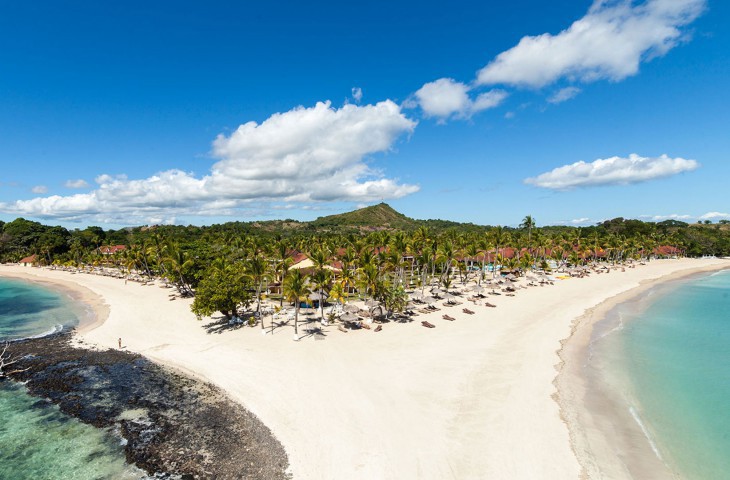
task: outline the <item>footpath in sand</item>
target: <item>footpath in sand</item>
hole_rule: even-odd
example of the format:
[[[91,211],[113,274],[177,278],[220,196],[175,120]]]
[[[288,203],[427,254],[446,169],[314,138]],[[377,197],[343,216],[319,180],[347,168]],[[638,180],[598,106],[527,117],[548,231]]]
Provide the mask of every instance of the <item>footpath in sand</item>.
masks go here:
[[[292,342],[293,328],[278,328],[273,335],[262,335],[257,327],[206,334],[206,320],[198,321],[189,309],[190,299],[168,300],[169,290],[101,276],[1,265],[0,274],[56,283],[81,292],[82,299],[94,307],[103,322],[81,328],[78,337],[87,344],[115,348],[120,337],[125,348],[140,353],[153,360],[176,367],[220,386],[268,425],[287,450],[294,479],[448,479],[579,479],[582,470],[571,448],[569,433],[554,397],[560,341],[570,336],[572,323],[589,308],[647,281],[690,270],[730,264],[722,260],[652,260],[648,265],[584,278],[556,281],[555,285],[522,290],[515,296],[488,297],[497,309],[467,304],[416,317],[411,324],[385,324],[381,332],[363,330],[344,333],[327,326],[323,342],[306,336],[300,342]],[[421,319],[436,324],[436,329],[422,328]],[[456,318],[453,322],[440,319],[444,312]],[[462,313],[463,306],[475,311],[475,316]]]

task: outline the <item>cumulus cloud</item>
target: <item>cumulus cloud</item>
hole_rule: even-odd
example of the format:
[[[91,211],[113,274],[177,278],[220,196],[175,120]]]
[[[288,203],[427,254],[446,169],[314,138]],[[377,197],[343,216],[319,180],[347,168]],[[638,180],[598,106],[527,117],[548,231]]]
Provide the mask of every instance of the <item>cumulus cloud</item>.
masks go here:
[[[679,43],[684,35],[682,29],[696,19],[706,7],[706,0],[648,0],[640,4],[627,0],[595,0],[588,13],[565,30],[555,35],[547,33],[540,35],[523,37],[516,46],[499,54],[496,58],[479,71],[476,83],[480,85],[492,85],[499,84],[540,88],[563,78],[588,82],[603,79],[618,81],[637,73],[641,62],[665,54]]]
[[[76,179],[78,180],[69,180],[65,182],[64,186],[67,188],[76,189],[80,189],[88,187],[89,185],[85,180],[81,179]]]
[[[37,194],[44,194],[48,192],[48,187],[44,185],[36,185],[38,186],[34,186],[31,188],[31,192]]]
[[[477,112],[496,107],[500,105],[508,95],[505,91],[496,89],[482,93],[472,100],[469,94],[471,87],[465,84],[450,78],[443,78],[424,84],[414,95],[417,103],[427,117],[438,117],[444,119],[454,116],[460,118],[467,118]]]
[[[581,88],[571,86],[560,89],[548,98],[548,102],[554,104],[558,104],[569,100],[573,98],[581,92]]]
[[[315,202],[342,201],[364,202],[401,197],[418,191],[418,186],[401,183],[368,166],[366,162],[369,155],[390,151],[398,138],[413,131],[417,123],[405,116],[394,102],[388,100],[372,105],[347,105],[334,109],[329,102],[321,102],[310,108],[299,107],[283,113],[276,113],[260,124],[253,122],[244,123],[230,135],[220,135],[213,141],[213,153],[217,159],[206,176],[198,177],[192,173],[171,169],[143,179],[129,179],[124,176],[99,175],[95,180],[99,187],[88,193],[65,196],[40,197],[0,205],[0,211],[35,217],[73,219],[92,216],[95,220],[129,224],[144,219],[162,219],[187,215],[231,215],[244,213],[252,202]]]
[[[714,212],[709,212],[699,217],[700,220],[713,220],[726,219],[730,219],[730,213]]]
[[[581,161],[568,165],[561,166],[550,171],[524,180],[525,183],[539,187],[557,190],[567,190],[578,187],[586,187],[606,185],[617,185],[637,183],[670,176],[685,172],[694,170],[700,166],[698,162],[681,158],[671,158],[666,155],[658,157],[642,157],[636,154],[632,154],[627,158],[617,156],[605,159],[599,159],[589,163]]]

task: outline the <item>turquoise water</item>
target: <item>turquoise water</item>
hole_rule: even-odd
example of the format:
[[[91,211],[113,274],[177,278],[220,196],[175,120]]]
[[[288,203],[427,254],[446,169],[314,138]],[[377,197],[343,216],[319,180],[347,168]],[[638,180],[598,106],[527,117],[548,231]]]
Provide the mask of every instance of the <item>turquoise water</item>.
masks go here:
[[[60,412],[57,407],[29,395],[23,386],[7,380],[0,382],[0,479],[22,480],[27,479],[41,480],[82,479],[137,479],[145,477],[140,470],[126,464],[123,448],[119,437],[85,424]],[[0,338],[12,338],[33,336],[49,332],[61,325],[68,326],[77,324],[81,309],[63,294],[25,282],[0,279]]]
[[[620,324],[614,330],[607,348],[614,348],[614,370],[627,381],[627,401],[658,456],[682,478],[703,480],[730,478],[730,270],[668,284],[652,289],[647,296],[616,309]]]
[[[65,326],[74,326],[78,324],[81,307],[73,302],[70,298],[62,293],[28,282],[0,278],[0,339],[11,338],[22,338],[51,333]]]

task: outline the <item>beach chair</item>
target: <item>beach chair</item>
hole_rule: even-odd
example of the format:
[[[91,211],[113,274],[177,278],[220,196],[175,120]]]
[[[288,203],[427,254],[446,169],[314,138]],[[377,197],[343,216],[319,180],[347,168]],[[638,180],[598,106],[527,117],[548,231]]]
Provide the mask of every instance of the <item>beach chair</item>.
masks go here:
[[[435,328],[435,325],[434,325],[429,322],[424,320],[420,323],[425,327],[430,328]]]

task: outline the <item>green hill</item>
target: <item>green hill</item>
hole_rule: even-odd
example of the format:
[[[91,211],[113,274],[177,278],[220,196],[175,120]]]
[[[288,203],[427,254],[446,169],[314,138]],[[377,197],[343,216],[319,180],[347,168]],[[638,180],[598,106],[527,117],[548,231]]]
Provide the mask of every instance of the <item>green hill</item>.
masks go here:
[[[320,217],[310,223],[311,226],[318,227],[367,227],[375,229],[402,229],[406,230],[416,228],[418,224],[418,222],[405,216],[395,210],[386,203],[381,203],[376,205],[370,206],[346,213],[322,217]]]

